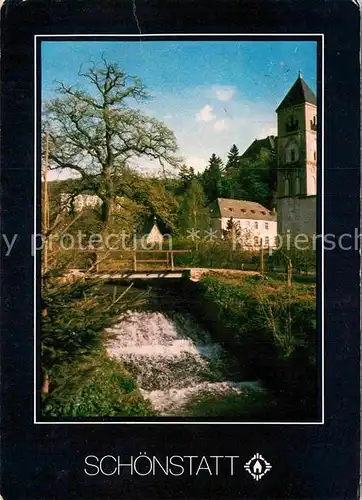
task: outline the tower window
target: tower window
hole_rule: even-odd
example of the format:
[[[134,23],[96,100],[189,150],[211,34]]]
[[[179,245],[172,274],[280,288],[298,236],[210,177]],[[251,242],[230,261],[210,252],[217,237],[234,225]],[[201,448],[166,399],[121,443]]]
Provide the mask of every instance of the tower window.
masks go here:
[[[286,124],[286,131],[287,133],[296,131],[297,129],[298,131],[299,124],[297,119],[294,115],[290,115],[287,119]]]
[[[299,157],[298,151],[298,147],[296,143],[294,142],[293,142],[289,144],[286,149],[286,163],[293,163],[297,161],[298,161]]]
[[[311,130],[316,131],[317,127],[316,120],[316,116],[314,115],[312,120],[310,120],[310,124]]]
[[[265,230],[268,230],[269,229],[269,225],[268,222],[265,222]]]
[[[258,222],[256,222],[258,221],[254,222],[255,229],[258,229]]]

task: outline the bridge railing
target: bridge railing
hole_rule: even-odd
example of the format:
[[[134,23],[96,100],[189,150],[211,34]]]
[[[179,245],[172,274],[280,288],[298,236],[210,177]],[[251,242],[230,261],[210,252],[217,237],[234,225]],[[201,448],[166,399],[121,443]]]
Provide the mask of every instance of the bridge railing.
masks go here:
[[[125,269],[124,263],[129,265],[125,267],[131,268],[134,271],[138,271],[141,264],[142,268],[145,264],[159,264],[163,266],[162,269],[165,268],[172,271],[175,269],[174,260],[174,254],[181,254],[190,253],[192,250],[169,250],[171,249],[144,250],[134,249],[136,250],[110,251],[107,252],[94,250],[89,251],[93,256],[94,269],[97,273],[102,270],[109,270],[109,264],[107,267],[107,261],[112,260],[113,268],[119,269],[119,265],[123,269]],[[116,251],[120,256],[119,258],[115,257]],[[159,269],[159,266],[153,267],[152,270]],[[159,256],[161,258],[155,258]]]
[[[173,271],[175,267],[174,264],[174,254],[178,254],[187,253],[191,252],[191,250],[171,250],[133,250],[132,253],[133,267],[133,271],[137,271],[138,264],[153,263],[166,263],[166,268]],[[166,258],[156,259],[155,258],[151,259],[144,259],[137,257],[137,254],[155,254],[155,256],[160,255],[166,255]]]

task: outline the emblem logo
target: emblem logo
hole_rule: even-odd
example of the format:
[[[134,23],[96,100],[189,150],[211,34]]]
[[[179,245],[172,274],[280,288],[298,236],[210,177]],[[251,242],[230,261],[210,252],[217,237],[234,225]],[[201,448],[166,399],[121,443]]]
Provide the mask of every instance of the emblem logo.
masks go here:
[[[243,466],[251,475],[256,481],[259,481],[272,467],[268,461],[264,459],[262,455],[257,453]]]

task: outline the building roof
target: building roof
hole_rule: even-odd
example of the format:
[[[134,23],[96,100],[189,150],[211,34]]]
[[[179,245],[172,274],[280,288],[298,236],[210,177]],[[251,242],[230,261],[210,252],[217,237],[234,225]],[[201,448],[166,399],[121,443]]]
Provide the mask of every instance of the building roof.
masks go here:
[[[303,79],[300,73],[297,79],[281,103],[276,110],[277,112],[283,109],[286,109],[297,105],[302,104],[307,102],[316,105],[317,103],[316,96]]]
[[[218,213],[218,217],[226,218],[245,219],[258,220],[273,221],[277,220],[276,214],[270,211],[259,203],[250,201],[232,199],[218,198],[216,201],[216,205]]]
[[[276,151],[276,143],[277,137],[272,135],[262,139],[255,139],[254,141],[246,150],[241,156],[241,158],[251,158],[256,156],[262,152],[263,150],[272,153]]]

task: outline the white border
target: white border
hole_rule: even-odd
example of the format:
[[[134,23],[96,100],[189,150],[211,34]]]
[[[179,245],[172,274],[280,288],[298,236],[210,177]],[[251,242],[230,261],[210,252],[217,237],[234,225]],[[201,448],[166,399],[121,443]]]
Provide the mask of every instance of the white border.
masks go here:
[[[100,38],[104,39],[113,38],[137,38],[172,37],[176,42],[178,38],[190,37],[201,38],[214,37],[218,38],[235,37],[252,37],[256,39],[263,38],[284,37],[288,38],[293,37],[300,39],[304,37],[321,37],[322,46],[321,61],[321,89],[322,93],[321,106],[321,163],[322,171],[321,194],[322,198],[321,217],[321,232],[324,236],[324,37],[324,33],[308,34],[262,34],[232,33],[222,34],[218,33],[198,34],[171,34],[161,33],[159,34],[113,34],[95,35],[91,34],[77,35],[72,34],[53,35],[39,34],[34,36],[34,235],[37,234],[37,209],[36,205],[37,193],[37,70],[37,39],[62,38],[66,39],[83,38]],[[33,248],[34,264],[34,316],[33,320],[34,332],[34,424],[57,425],[78,425],[97,425],[101,424],[112,425],[128,425],[132,424],[147,425],[218,425],[324,425],[325,419],[325,382],[324,377],[325,373],[324,356],[325,347],[324,342],[325,331],[324,326],[324,249],[322,244],[321,269],[322,284],[321,289],[322,310],[321,327],[321,341],[322,397],[322,420],[318,422],[260,422],[192,421],[147,421],[143,420],[137,421],[69,421],[36,421],[37,389],[36,377],[37,369],[36,365],[37,347],[37,306],[36,302],[37,292],[37,266],[36,262],[37,256],[36,243],[34,238]]]

